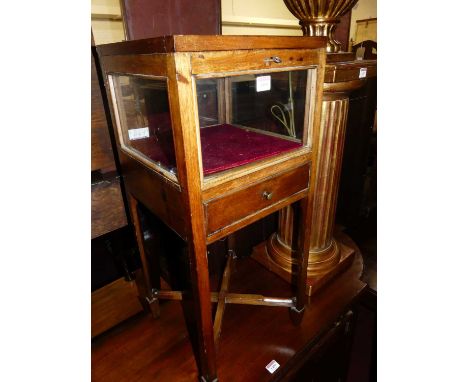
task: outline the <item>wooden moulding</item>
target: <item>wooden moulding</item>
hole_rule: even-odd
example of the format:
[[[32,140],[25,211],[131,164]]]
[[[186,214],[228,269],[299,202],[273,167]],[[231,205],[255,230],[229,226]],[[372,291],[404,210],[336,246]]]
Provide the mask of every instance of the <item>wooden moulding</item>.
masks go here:
[[[160,54],[153,54],[149,55],[128,55],[106,56],[101,57],[102,66],[106,68],[106,73],[119,73],[128,74],[147,75],[167,77],[167,56]]]
[[[318,50],[290,49],[276,49],[272,50],[250,51],[247,52],[240,50],[229,52],[214,52],[195,54],[192,55],[192,74],[232,71],[233,66],[237,71],[254,70],[265,70],[269,72],[282,68],[289,68],[294,66],[294,70],[299,70],[303,66],[313,65],[317,63],[319,52]],[[278,63],[273,63],[267,60],[272,57],[279,57],[282,61]]]
[[[275,36],[275,39],[270,36],[243,36],[189,35],[174,35],[130,41],[102,45],[98,46],[99,54],[105,56],[112,55],[166,53],[208,51],[244,50],[259,49],[310,49],[325,48],[327,39],[324,37],[317,37]]]
[[[365,78],[374,77],[377,75],[377,64],[376,60],[352,60],[354,61],[341,62],[327,63],[324,82],[326,83],[344,82],[356,80],[360,80],[360,72],[362,68],[366,68],[366,73]]]

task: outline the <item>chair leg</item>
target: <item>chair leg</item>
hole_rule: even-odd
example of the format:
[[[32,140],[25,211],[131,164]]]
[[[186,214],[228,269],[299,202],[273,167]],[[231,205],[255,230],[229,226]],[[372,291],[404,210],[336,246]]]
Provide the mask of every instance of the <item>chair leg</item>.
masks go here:
[[[144,246],[144,238],[141,226],[138,210],[138,200],[129,194],[128,197],[131,217],[135,230],[136,238],[141,260],[144,283],[144,296],[141,296],[146,303],[153,317],[157,319],[160,315],[159,300],[154,295],[154,290],[153,285],[149,269],[149,265]],[[156,275],[158,279],[159,281],[159,275]]]

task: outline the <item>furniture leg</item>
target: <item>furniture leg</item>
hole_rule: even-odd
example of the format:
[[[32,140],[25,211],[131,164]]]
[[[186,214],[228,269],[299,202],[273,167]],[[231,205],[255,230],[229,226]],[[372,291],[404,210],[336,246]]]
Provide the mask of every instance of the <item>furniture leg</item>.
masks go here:
[[[214,339],[213,321],[211,315],[211,296],[209,278],[207,252],[206,243],[201,235],[194,235],[192,240],[188,242],[188,248],[192,286],[192,294],[194,301],[193,307],[194,307],[197,330],[198,348],[198,358],[200,374],[200,380],[203,382],[213,382],[217,381],[216,370],[216,359]]]
[[[154,318],[158,318],[160,314],[159,301],[154,295],[154,290],[149,269],[149,265],[144,246],[144,238],[141,226],[138,210],[138,200],[130,194],[128,194],[131,218],[134,226],[136,238],[141,260],[145,289],[145,294],[144,298],[151,313]],[[157,278],[159,281],[159,274]]]
[[[295,209],[293,227],[293,240],[294,246],[297,257],[297,268],[295,284],[296,293],[295,306],[290,308],[292,322],[297,325],[301,323],[303,317],[305,306],[306,290],[307,268],[309,251],[310,239],[311,207],[310,203],[311,197],[311,192],[307,197],[294,204],[293,208]]]

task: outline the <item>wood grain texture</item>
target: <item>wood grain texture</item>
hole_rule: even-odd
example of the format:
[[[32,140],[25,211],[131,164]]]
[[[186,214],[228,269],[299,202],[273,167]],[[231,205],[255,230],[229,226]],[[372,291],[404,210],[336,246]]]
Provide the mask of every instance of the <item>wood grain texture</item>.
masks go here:
[[[99,53],[104,56],[113,55],[166,53],[183,52],[215,51],[238,50],[265,49],[310,49],[325,48],[327,39],[323,37],[306,37],[284,36],[276,36],[273,38],[270,36],[218,36],[214,35],[210,36],[196,35],[175,35],[173,36],[167,36],[108,44],[98,46]]]
[[[177,162],[180,182],[186,207],[185,219],[187,227],[187,246],[190,262],[193,295],[195,303],[194,310],[197,328],[200,377],[201,375],[207,382],[216,380],[216,359],[212,316],[211,311],[210,280],[209,282],[204,213],[202,203],[201,181],[202,177],[199,152],[200,142],[194,113],[185,111],[195,110],[196,106],[194,101],[192,83],[187,80],[190,76],[190,56],[186,54],[179,54],[174,56],[173,64],[169,67],[170,77],[179,81],[169,81],[169,100],[173,117],[174,136]]]
[[[280,201],[276,203],[243,218],[214,232],[207,237],[207,243],[210,244],[231,234],[273,213],[283,208],[292,203],[294,203],[306,197],[308,193],[308,188],[295,194],[291,195],[287,198]]]
[[[244,187],[248,185],[257,183],[263,179],[270,177],[272,173],[272,167],[275,173],[281,173],[311,162],[311,155],[310,148],[304,148],[291,153],[282,154],[275,157],[257,161],[253,163],[245,165],[238,169],[234,169],[225,173],[216,174],[212,177],[208,177],[204,179],[203,188],[203,201],[205,202],[218,196],[229,192],[234,189]]]
[[[94,337],[113,327],[117,324],[142,311],[143,309],[138,299],[138,291],[134,281],[125,282],[124,278],[121,278],[95,291],[91,295],[91,336]]]
[[[184,218],[185,208],[180,187],[172,182],[166,179],[158,173],[149,169],[144,165],[129,157],[123,151],[119,150],[121,164],[125,185],[127,192],[133,194],[136,199],[142,203],[153,213],[182,238],[186,240],[187,234],[187,229]]]
[[[97,183],[91,186],[91,236],[92,239],[127,225],[127,221],[119,179],[115,178],[114,180]]]
[[[253,70],[272,70],[294,66],[307,66],[316,64],[320,50],[318,49],[313,50],[299,49],[270,49],[266,50],[252,50],[248,51],[242,50],[223,52],[207,52],[196,54],[192,54],[192,74],[226,72],[234,70],[236,71]],[[269,61],[272,57],[277,57],[281,59],[281,62],[277,63]]]
[[[147,55],[118,55],[110,57],[108,56],[101,56],[101,61],[103,65],[108,73],[114,72],[117,73],[134,74],[160,76],[167,76],[166,67],[167,69],[167,56],[160,54],[149,54]]]
[[[222,228],[255,213],[260,210],[265,209],[295,194],[308,188],[309,180],[309,170],[310,166],[307,164],[286,173],[264,179],[258,183],[242,189],[238,189],[234,192],[228,193],[210,201],[206,205],[207,234],[209,235]],[[271,199],[267,199],[265,193],[269,194]]]

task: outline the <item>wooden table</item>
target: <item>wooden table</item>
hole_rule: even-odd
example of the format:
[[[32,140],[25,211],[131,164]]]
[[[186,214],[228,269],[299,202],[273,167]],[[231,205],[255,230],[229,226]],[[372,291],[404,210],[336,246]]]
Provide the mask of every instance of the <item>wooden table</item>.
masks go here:
[[[335,324],[367,286],[359,279],[362,271],[362,257],[358,251],[352,266],[307,301],[305,315],[301,325],[296,327],[290,322],[288,308],[241,305],[227,305],[218,352],[218,377],[220,382],[290,380],[294,374],[336,328]],[[161,317],[156,321],[148,315],[141,315],[95,340],[92,345],[92,378],[93,382],[196,381],[198,373],[181,304],[175,300],[161,304]],[[238,259],[232,275],[231,292],[248,293],[254,291],[255,293],[272,292],[279,296],[288,296],[288,285],[285,281],[247,257]],[[272,375],[264,367],[273,359],[281,365]],[[355,246],[348,237],[338,234],[347,245]]]

